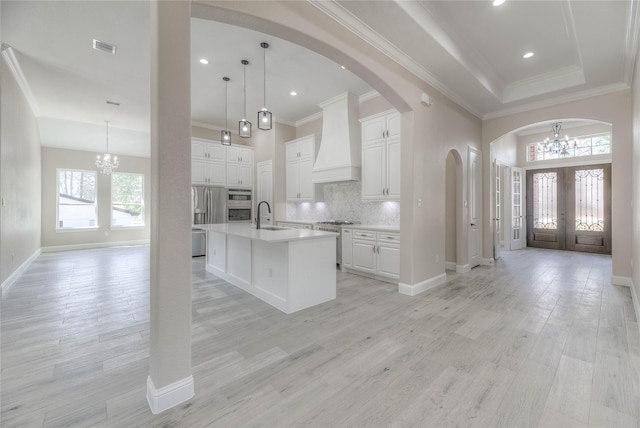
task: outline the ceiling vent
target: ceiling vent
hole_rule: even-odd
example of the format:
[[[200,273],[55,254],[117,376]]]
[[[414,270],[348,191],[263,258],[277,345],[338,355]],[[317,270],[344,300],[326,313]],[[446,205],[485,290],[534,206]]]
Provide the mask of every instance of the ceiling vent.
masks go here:
[[[115,55],[117,47],[114,45],[109,44],[98,40],[97,39],[93,39],[93,49],[106,52]]]

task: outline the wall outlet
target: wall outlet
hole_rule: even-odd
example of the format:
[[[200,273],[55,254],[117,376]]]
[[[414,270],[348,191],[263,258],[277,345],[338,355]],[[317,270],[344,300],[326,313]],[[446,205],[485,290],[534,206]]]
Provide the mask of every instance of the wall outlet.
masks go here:
[[[438,253],[435,257],[435,262],[438,263],[439,263],[440,259],[440,257]]]
[[[14,259],[14,254],[12,251],[11,256],[11,260],[13,263]]]
[[[272,268],[268,268],[268,277],[270,277],[270,279],[273,275]]]
[[[104,232],[106,238],[107,237],[109,236],[109,232],[107,231]]]

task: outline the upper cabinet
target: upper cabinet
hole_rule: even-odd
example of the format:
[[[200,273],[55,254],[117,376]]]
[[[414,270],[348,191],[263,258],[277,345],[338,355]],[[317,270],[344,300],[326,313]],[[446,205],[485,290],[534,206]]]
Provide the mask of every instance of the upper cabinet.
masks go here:
[[[253,148],[233,146],[224,146],[219,142],[215,142],[192,139],[192,184],[197,185],[210,185],[231,187],[238,188],[252,188],[253,159]]]
[[[286,197],[287,201],[293,201],[297,202],[322,200],[323,194],[323,189],[322,185],[312,183],[312,169],[315,161],[316,147],[316,138],[314,134],[285,143],[286,172]]]
[[[362,127],[362,200],[400,200],[400,157],[401,123],[400,114],[396,111],[392,111],[361,119]]]

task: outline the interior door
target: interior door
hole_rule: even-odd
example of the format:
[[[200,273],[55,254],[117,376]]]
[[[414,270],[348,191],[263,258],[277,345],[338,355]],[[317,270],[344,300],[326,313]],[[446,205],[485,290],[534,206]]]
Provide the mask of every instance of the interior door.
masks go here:
[[[522,231],[523,223],[522,190],[522,168],[513,167],[510,169],[511,195],[511,217],[510,250],[515,250],[522,249],[523,241]]]
[[[482,258],[482,163],[481,152],[476,149],[470,147],[468,155],[469,159],[468,170],[469,181],[468,196],[468,208],[470,225],[469,226],[469,262],[470,268],[480,265]]]

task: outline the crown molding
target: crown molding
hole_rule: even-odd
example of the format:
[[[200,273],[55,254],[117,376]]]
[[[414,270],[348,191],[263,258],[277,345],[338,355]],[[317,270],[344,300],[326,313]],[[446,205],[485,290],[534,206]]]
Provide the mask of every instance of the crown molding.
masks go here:
[[[390,42],[372,29],[343,7],[332,0],[328,1],[322,0],[309,0],[310,5],[311,4],[351,32],[423,81],[437,90],[451,100],[477,117],[481,119],[482,113],[473,107],[463,98],[440,82],[435,76]]]
[[[195,121],[191,121],[191,125],[206,129],[217,131],[221,131],[222,129],[222,127],[215,126],[204,122]]]
[[[316,113],[301,119],[295,122],[295,127],[297,127],[311,122],[322,118],[323,114],[322,111]]]
[[[40,110],[38,104],[34,95],[26,78],[11,46],[3,45],[2,55],[16,81],[27,101],[33,113],[36,118],[40,116]]]
[[[603,86],[589,90],[579,92],[563,96],[552,98],[507,109],[496,111],[482,116],[482,120],[486,120],[498,118],[514,114],[522,113],[537,109],[551,107],[557,105],[589,98],[629,89],[631,87],[624,83],[616,83],[609,85]]]
[[[380,95],[377,91],[373,90],[364,94],[359,97],[359,103],[362,103],[369,100],[379,97]]]

